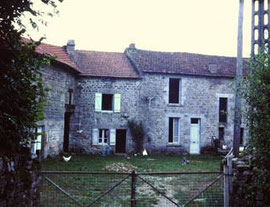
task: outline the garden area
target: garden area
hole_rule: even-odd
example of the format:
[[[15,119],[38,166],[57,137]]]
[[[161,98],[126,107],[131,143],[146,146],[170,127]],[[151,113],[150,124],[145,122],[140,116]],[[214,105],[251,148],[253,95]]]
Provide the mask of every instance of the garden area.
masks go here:
[[[68,162],[64,161],[63,157],[52,158],[42,161],[43,180],[41,198],[42,206],[49,206],[53,203],[63,206],[130,206],[133,194],[138,206],[147,206],[152,207],[159,206],[164,207],[185,205],[188,206],[223,206],[223,179],[219,172],[221,159],[219,156],[207,155],[180,155],[174,156],[164,155],[142,156],[122,157],[112,156],[76,155],[74,154]],[[131,173],[134,169],[136,172],[136,177]]]
[[[61,156],[55,158],[51,158],[47,159],[42,162],[42,171],[101,171],[124,172],[128,171],[116,171],[113,167],[117,164],[124,167],[131,168],[138,172],[164,172],[187,171],[219,171],[220,167],[221,157],[212,155],[186,155],[188,156],[180,155],[163,155],[141,156],[120,157],[111,155],[109,156],[87,155],[82,155],[72,154],[70,161],[66,162],[64,160]],[[112,168],[110,171],[110,165]],[[187,160],[185,164],[185,159]]]

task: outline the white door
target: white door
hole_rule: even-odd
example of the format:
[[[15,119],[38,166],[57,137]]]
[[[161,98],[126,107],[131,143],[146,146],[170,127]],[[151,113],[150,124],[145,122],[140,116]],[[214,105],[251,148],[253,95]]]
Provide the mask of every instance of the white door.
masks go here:
[[[190,154],[200,154],[200,119],[191,118],[193,119],[191,119],[191,123],[190,140]]]

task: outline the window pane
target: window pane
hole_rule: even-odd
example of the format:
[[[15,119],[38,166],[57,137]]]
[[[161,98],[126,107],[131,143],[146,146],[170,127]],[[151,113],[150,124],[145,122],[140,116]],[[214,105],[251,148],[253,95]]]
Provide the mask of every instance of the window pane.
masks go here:
[[[169,138],[168,142],[170,143],[173,142],[173,118],[169,118]]]
[[[113,94],[102,94],[102,110],[111,110],[113,109],[112,105],[113,107]]]
[[[172,77],[169,81],[169,103],[179,103],[179,83],[180,79],[174,79]]]
[[[99,138],[102,138],[102,131],[104,130],[100,129],[99,130]]]
[[[173,141],[176,142],[178,142],[179,132],[179,119],[177,118],[172,119],[174,120],[173,132],[174,136],[173,135],[174,139]]]

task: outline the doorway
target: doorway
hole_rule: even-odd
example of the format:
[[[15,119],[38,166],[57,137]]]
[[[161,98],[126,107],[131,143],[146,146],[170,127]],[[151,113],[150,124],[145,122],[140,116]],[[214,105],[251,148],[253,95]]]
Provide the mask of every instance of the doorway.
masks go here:
[[[64,119],[64,135],[63,150],[64,152],[68,152],[69,150],[69,138],[70,124],[70,120],[71,112],[65,112]]]
[[[116,147],[115,152],[118,153],[126,153],[126,130],[124,129],[117,129],[116,132]]]
[[[196,118],[191,118],[191,122],[190,135],[190,154],[200,154],[200,119]]]

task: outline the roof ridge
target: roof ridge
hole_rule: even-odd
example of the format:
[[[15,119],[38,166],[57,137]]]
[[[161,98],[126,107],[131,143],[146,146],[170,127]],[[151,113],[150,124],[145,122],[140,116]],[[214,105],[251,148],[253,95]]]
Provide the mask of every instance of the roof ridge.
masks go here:
[[[103,53],[107,53],[116,54],[120,54],[124,55],[124,53],[122,52],[117,52],[103,51],[88,50],[84,50],[78,49],[80,50],[76,49],[75,52],[88,52]]]
[[[140,51],[145,52],[157,53],[166,54],[188,54],[192,55],[207,56],[211,57],[226,58],[237,58],[236,56],[234,57],[235,56],[230,56],[214,55],[204,54],[198,53],[184,52],[174,51],[176,52],[160,51],[150,50],[140,49],[134,48],[136,49],[131,48],[133,49],[128,48],[126,49],[132,50],[136,50],[140,52]]]

